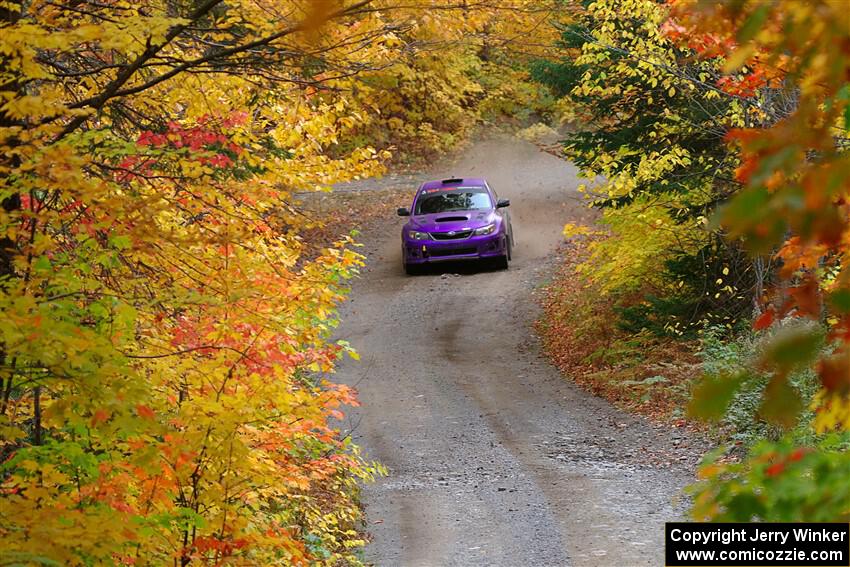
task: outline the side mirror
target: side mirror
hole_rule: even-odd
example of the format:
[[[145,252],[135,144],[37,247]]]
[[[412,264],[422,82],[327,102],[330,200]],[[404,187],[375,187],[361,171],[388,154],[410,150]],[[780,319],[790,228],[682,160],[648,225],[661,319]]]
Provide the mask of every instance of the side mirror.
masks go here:
[[[508,199],[499,199],[497,203],[497,208],[502,208],[509,207],[510,205],[510,200]]]
[[[410,212],[407,208],[403,207],[397,209],[397,215],[400,216],[405,217],[410,216]]]

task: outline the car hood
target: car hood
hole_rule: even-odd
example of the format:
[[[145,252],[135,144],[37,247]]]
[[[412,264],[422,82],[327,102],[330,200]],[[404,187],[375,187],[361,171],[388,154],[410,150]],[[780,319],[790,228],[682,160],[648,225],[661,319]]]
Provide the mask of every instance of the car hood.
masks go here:
[[[471,211],[461,211],[411,216],[410,223],[411,228],[425,232],[444,232],[483,227],[495,221],[495,215],[493,210],[475,210]]]

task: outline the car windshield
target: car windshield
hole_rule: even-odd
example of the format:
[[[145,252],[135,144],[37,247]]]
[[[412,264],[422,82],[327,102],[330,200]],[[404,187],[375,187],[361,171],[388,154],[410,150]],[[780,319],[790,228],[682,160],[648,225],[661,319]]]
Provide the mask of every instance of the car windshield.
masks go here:
[[[418,198],[414,214],[430,214],[457,211],[484,209],[489,209],[492,205],[489,194],[485,188],[460,188],[445,190],[446,189],[425,190]]]

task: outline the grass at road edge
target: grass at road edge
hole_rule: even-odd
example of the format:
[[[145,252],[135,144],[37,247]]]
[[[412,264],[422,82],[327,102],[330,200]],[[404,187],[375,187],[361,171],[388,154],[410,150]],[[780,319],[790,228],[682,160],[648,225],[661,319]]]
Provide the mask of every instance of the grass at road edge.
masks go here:
[[[559,251],[560,261],[551,281],[544,287],[540,296],[542,314],[536,324],[536,329],[542,341],[546,354],[568,379],[625,410],[648,417],[653,420],[681,426],[686,423],[684,410],[694,381],[702,374],[698,342],[655,337],[648,334],[630,334],[618,329],[613,298],[598,293],[575,269],[586,256],[586,240],[575,238],[566,242]]]

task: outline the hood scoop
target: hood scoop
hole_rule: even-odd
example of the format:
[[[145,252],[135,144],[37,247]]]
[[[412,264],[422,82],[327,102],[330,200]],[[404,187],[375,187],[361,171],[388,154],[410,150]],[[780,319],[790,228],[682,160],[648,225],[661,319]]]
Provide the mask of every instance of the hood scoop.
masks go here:
[[[434,219],[435,222],[453,222],[464,221],[468,220],[468,216],[446,216],[440,217]]]

